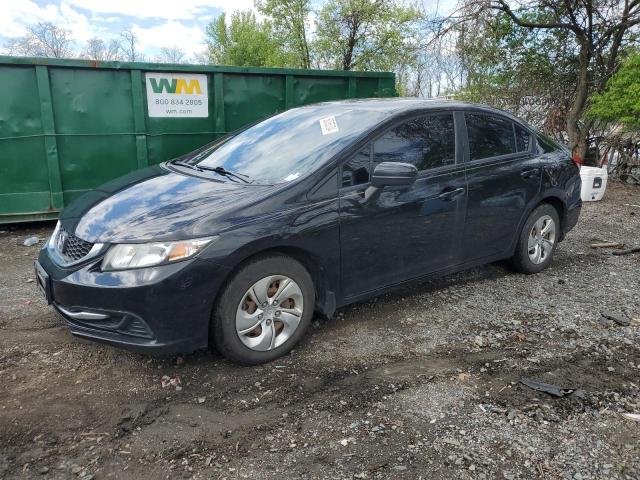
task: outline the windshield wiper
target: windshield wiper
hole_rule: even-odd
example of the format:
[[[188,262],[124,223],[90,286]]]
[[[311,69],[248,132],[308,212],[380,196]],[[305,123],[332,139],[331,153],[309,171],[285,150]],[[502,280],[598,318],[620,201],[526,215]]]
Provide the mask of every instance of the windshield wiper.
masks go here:
[[[201,170],[214,172],[224,176],[229,176],[227,177],[235,178],[249,184],[254,182],[247,180],[250,176],[240,173],[235,173],[228,170],[221,166],[215,167],[211,167],[200,165],[193,165],[197,168]]]
[[[169,162],[173,165],[181,166],[199,171],[209,171],[240,180],[245,183],[254,183],[246,179],[250,177],[249,176],[241,173],[235,173],[227,170],[221,166],[215,167],[211,167],[195,164],[193,164],[182,161],[177,160]]]
[[[183,161],[177,160],[176,160],[169,161],[169,164],[174,165],[185,167],[187,168],[199,170],[199,167],[196,165],[188,163]]]

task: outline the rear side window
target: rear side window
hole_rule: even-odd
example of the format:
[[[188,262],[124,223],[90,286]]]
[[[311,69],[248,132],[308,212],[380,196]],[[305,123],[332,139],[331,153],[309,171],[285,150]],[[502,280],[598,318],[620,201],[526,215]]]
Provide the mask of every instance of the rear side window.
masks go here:
[[[370,160],[370,146],[368,145],[357,153],[348,161],[343,164],[342,171],[342,177],[341,186],[346,187],[368,183],[369,182]]]
[[[468,136],[470,155],[470,160],[475,160],[513,153],[516,152],[515,139],[514,132],[511,121],[496,116],[483,114],[465,114],[465,118],[468,132]]]
[[[412,164],[420,171],[455,164],[455,136],[453,113],[444,113],[428,115],[410,120],[395,127],[387,132],[374,143],[374,159],[375,163],[386,162],[403,162]]]
[[[516,137],[516,142],[517,152],[528,152],[530,148],[531,138],[529,132],[520,126],[516,124],[514,124],[515,133]]]

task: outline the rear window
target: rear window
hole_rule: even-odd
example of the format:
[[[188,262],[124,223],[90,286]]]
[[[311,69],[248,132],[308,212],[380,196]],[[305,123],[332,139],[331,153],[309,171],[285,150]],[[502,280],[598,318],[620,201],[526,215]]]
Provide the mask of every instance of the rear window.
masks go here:
[[[559,150],[560,146],[550,138],[542,134],[538,134],[537,141],[537,154],[550,153]]]
[[[470,160],[475,160],[514,153],[516,152],[515,138],[512,121],[507,120],[493,115],[481,114],[465,114],[465,118],[467,127],[470,156]]]

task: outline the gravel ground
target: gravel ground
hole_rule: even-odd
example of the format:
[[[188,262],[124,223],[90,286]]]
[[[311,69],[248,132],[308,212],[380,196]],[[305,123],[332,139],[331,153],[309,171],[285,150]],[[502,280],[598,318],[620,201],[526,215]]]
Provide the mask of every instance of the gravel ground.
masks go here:
[[[24,238],[35,233],[43,240],[52,229],[52,224],[0,228],[0,478],[253,478],[446,478],[477,479],[556,478],[577,479],[640,478],[640,423],[624,415],[640,411],[640,253],[614,257],[611,250],[590,249],[592,241],[619,241],[631,246],[640,244],[640,189],[611,183],[604,201],[585,205],[579,224],[559,247],[552,268],[535,276],[516,275],[498,263],[423,284],[342,309],[330,320],[315,319],[308,335],[291,355],[263,367],[238,367],[207,351],[171,359],[149,358],[72,338],[63,322],[41,299],[33,281],[32,265],[39,248],[22,246]],[[559,399],[519,383],[524,377],[580,391]],[[602,319],[603,310],[629,319],[629,327]],[[181,378],[181,388],[160,385],[164,376]]]

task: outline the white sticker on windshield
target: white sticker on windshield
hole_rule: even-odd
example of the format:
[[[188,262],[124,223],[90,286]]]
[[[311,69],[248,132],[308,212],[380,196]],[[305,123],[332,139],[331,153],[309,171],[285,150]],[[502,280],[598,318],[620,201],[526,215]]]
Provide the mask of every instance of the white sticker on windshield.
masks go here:
[[[300,175],[299,171],[295,173],[291,174],[284,178],[285,183],[286,182],[289,182],[294,180],[298,178]]]
[[[338,132],[339,130],[335,116],[324,118],[319,121],[323,135],[326,135]]]

